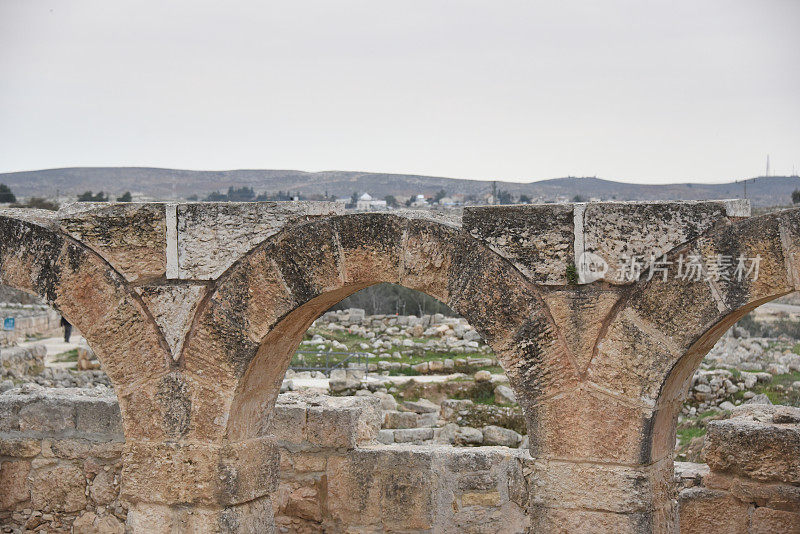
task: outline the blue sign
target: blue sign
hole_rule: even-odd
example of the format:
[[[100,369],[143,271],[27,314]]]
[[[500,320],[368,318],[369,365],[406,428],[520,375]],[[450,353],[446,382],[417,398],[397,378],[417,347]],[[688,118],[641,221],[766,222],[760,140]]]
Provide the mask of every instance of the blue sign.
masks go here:
[[[7,331],[10,331],[15,329],[15,318],[13,317],[6,317],[8,318],[4,318],[3,325],[3,329]]]

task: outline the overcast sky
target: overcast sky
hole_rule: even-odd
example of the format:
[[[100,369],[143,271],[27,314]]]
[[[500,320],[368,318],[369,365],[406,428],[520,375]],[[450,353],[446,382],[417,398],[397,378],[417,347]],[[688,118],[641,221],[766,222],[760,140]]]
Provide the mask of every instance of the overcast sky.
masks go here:
[[[198,169],[273,168],[310,170],[359,170],[520,181],[566,176],[594,176],[632,182],[723,181],[763,174],[768,153],[774,175],[800,171],[800,0],[540,1],[285,1],[77,1],[0,0],[0,172],[66,166],[153,166]]]

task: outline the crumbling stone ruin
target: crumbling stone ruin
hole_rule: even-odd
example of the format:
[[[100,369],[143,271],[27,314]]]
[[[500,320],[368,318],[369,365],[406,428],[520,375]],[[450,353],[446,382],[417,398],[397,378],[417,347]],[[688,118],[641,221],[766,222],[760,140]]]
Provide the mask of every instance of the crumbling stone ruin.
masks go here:
[[[711,524],[730,525],[730,532],[795,532],[798,528],[800,429],[796,409],[739,407],[731,419],[710,423],[707,445],[708,468],[673,463],[676,421],[702,358],[741,316],[763,303],[800,289],[800,210],[750,218],[746,203],[718,202],[606,203],[467,208],[458,221],[417,212],[342,214],[330,203],[79,205],[54,213],[7,209],[0,216],[0,283],[43,297],[83,333],[107,373],[117,398],[19,389],[0,395],[0,470],[3,520],[38,526],[57,523],[86,532],[150,532],[316,532],[701,532]],[[378,397],[332,399],[279,393],[288,363],[312,322],[345,296],[380,281],[398,284],[435,296],[463,316],[493,351],[527,422],[528,449],[380,444],[382,408]],[[759,277],[718,277],[704,264],[698,277],[685,276],[683,258],[758,258]],[[579,268],[587,254],[607,262],[601,279]],[[625,257],[649,257],[636,278],[627,279]]]

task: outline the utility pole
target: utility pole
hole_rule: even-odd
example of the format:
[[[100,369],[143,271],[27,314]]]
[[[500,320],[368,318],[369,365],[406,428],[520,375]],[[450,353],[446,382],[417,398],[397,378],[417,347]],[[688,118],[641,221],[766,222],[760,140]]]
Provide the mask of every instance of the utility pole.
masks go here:
[[[768,153],[766,160],[766,172],[765,176],[768,177],[770,176],[770,162],[769,155]]]

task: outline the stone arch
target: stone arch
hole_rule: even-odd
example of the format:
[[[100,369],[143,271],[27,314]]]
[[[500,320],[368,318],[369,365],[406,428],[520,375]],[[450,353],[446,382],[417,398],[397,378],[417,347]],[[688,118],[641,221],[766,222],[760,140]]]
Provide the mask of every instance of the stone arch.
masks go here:
[[[188,375],[218,393],[206,395],[207,403],[198,403],[191,436],[235,441],[254,438],[266,433],[266,422],[291,356],[311,323],[332,305],[360,289],[381,282],[393,283],[429,294],[450,306],[472,325],[495,351],[526,414],[543,398],[576,382],[575,369],[536,287],[505,260],[459,228],[430,220],[375,213],[337,216],[296,225],[263,242],[227,271],[201,307],[182,355],[182,363]],[[529,429],[536,426],[529,418]]]
[[[668,257],[672,263],[666,282],[659,275],[634,287],[596,345],[588,375],[590,380],[609,389],[619,396],[631,399],[653,410],[652,433],[656,436],[651,453],[655,459],[669,451],[671,438],[665,426],[682,402],[692,376],[704,356],[727,330],[745,314],[762,304],[800,288],[800,210],[788,210],[727,224],[672,251]],[[722,255],[729,257],[760,257],[758,279],[693,281],[675,279],[679,255],[711,257]]]
[[[7,210],[0,217],[0,283],[35,295],[45,300],[83,333],[98,357],[118,396],[126,437],[161,439],[165,436],[163,426],[156,416],[166,411],[157,398],[158,383],[169,371],[169,352],[161,333],[138,295],[128,288],[122,276],[99,255],[81,243],[63,234],[47,216],[30,210]]]

